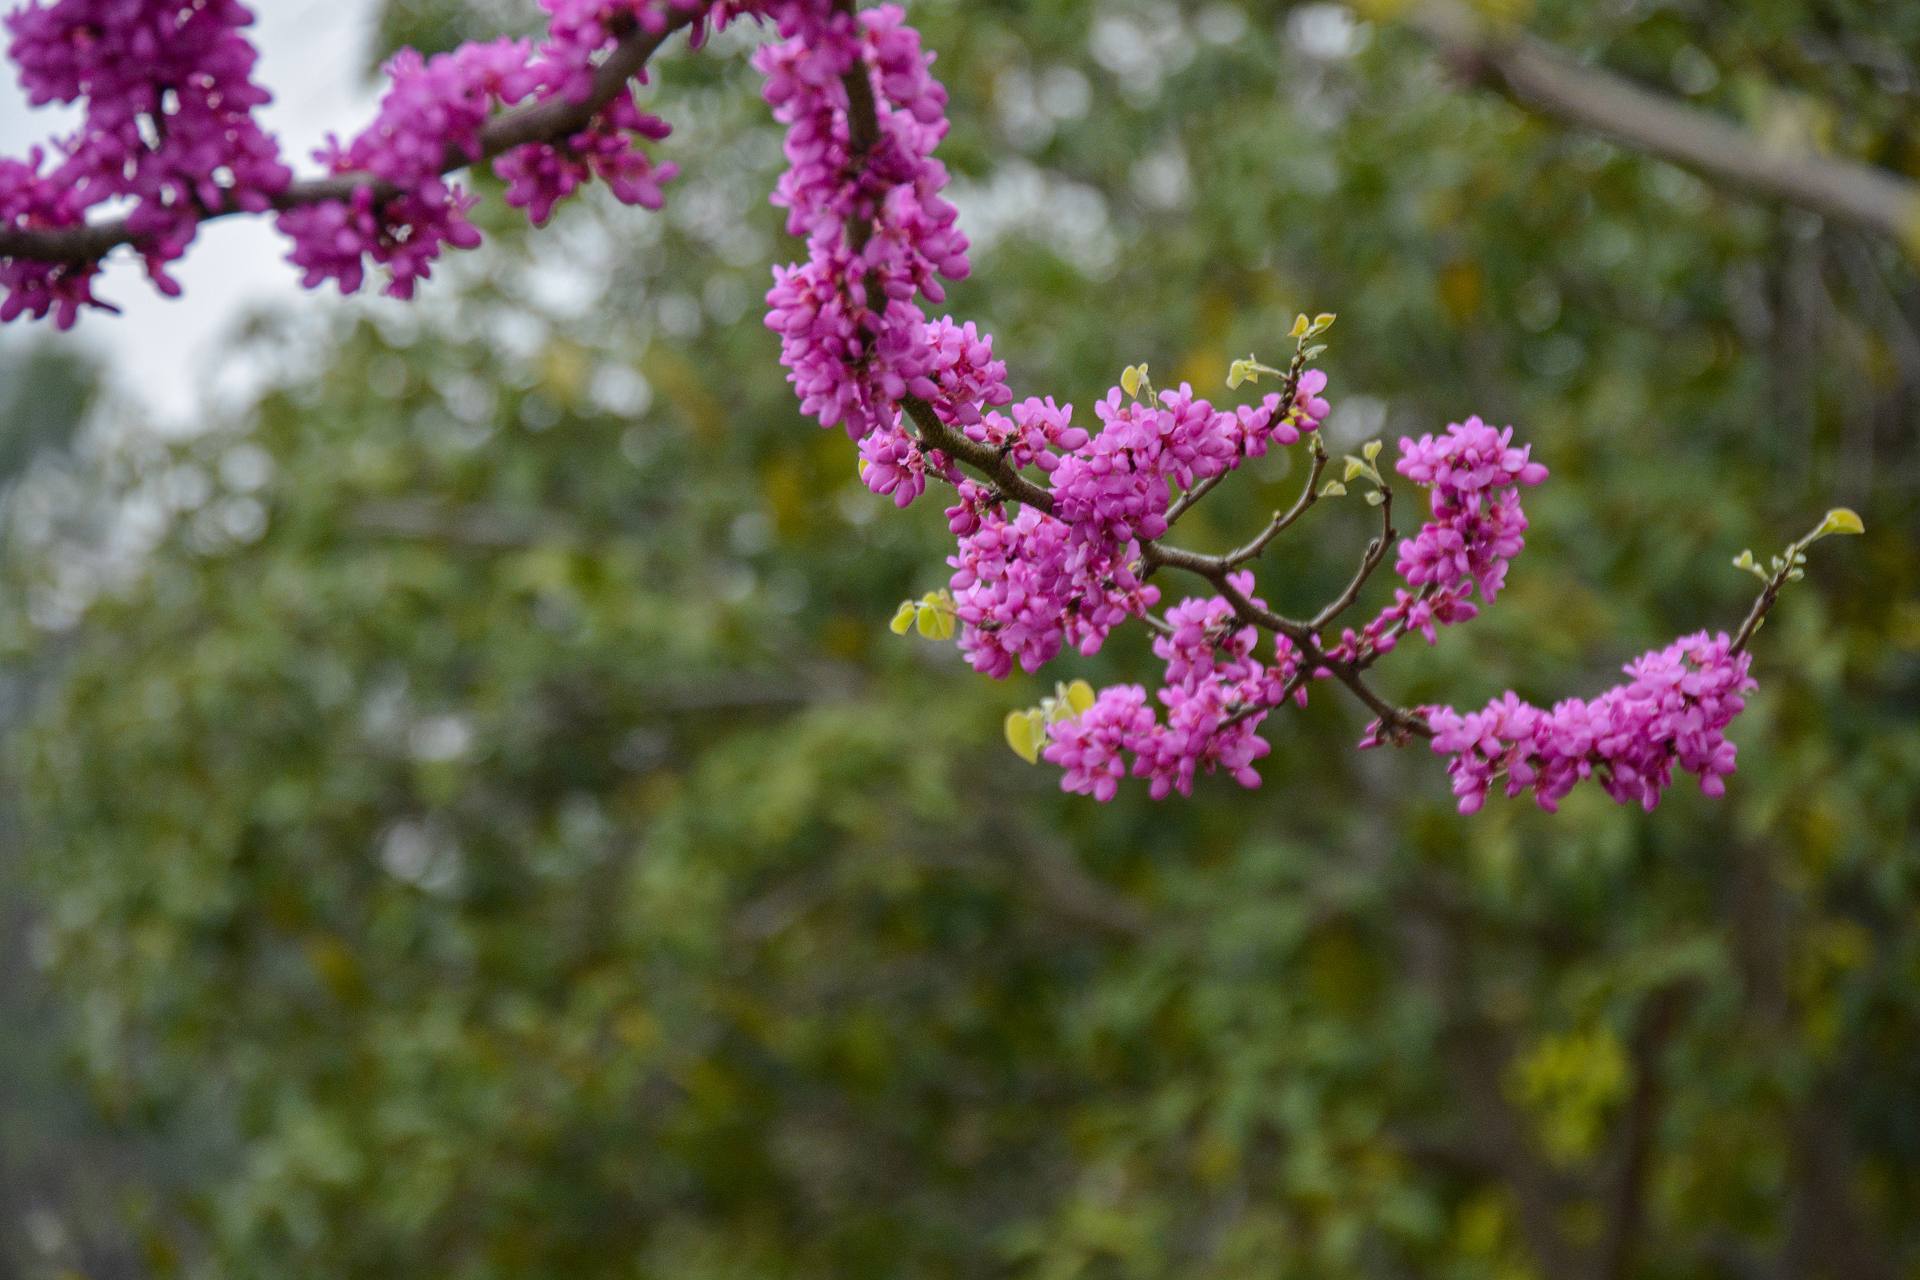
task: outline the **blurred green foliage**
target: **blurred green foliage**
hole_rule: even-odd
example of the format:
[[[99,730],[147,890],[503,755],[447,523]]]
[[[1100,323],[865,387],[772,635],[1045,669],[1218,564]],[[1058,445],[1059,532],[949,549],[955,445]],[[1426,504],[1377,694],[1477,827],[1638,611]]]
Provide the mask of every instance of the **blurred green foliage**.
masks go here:
[[[68,475],[154,540],[133,573],[75,578],[75,534],[14,538],[12,653],[48,674],[13,751],[36,933],[87,1090],[114,1124],[173,1153],[130,1221],[141,1274],[234,1277],[1235,1277],[1896,1276],[1920,1274],[1919,528],[1920,292],[1898,251],[1800,213],[1757,206],[1453,84],[1411,35],[1336,6],[980,1],[913,6],[953,94],[956,195],[982,247],[953,309],[993,330],[1017,391],[1088,402],[1135,360],[1220,396],[1231,357],[1280,355],[1293,313],[1332,309],[1333,444],[1423,431],[1470,412],[1517,423],[1555,475],[1529,498],[1534,533],[1497,608],[1432,651],[1398,653],[1382,678],[1405,702],[1590,692],[1623,660],[1682,631],[1737,624],[1754,585],[1728,558],[1776,549],[1836,503],[1862,511],[1869,536],[1825,545],[1756,644],[1762,691],[1736,729],[1743,765],[1724,802],[1679,789],[1651,816],[1582,793],[1554,818],[1508,802],[1461,820],[1433,756],[1352,751],[1363,716],[1336,696],[1279,720],[1260,792],[1215,779],[1189,802],[1089,804],[1006,750],[1001,720],[1068,678],[1138,678],[1142,639],[1007,685],[973,677],[948,647],[889,636],[894,607],[944,583],[938,504],[900,515],[859,486],[844,439],[800,424],[758,312],[769,263],[794,255],[765,199],[780,156],[733,35],[657,77],[684,176],[660,217],[583,202],[535,237],[502,233],[415,304],[309,305],[255,326],[236,349],[272,386],[216,430]],[[1870,3],[1589,6],[1561,0],[1530,15],[1540,33],[1715,109],[1909,171],[1920,12]],[[1266,593],[1287,608],[1330,596],[1351,570],[1371,517],[1355,500],[1320,510],[1267,557]],[[1228,546],[1291,489],[1279,462],[1224,487],[1182,527],[1205,550]],[[479,6],[395,5],[386,32],[441,45],[498,20]],[[23,1235],[9,1256],[31,1276],[76,1265]]]

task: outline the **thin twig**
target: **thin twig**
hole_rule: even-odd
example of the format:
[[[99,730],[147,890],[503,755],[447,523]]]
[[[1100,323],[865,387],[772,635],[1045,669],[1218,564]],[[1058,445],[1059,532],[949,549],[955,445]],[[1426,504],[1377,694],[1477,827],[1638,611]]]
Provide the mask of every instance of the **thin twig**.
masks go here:
[[[1774,606],[1786,584],[1802,571],[1807,549],[1823,535],[1827,527],[1824,523],[1789,545],[1777,560],[1777,568],[1766,578],[1762,591],[1755,600],[1731,645],[1730,652],[1735,655],[1743,652]]]
[[[1291,526],[1318,500],[1320,479],[1329,459],[1317,435],[1311,437],[1311,460],[1305,484],[1293,505],[1283,512],[1276,512],[1266,529],[1259,535],[1241,547],[1227,554],[1225,561],[1233,567],[1257,559],[1277,536]]]
[[[1379,489],[1382,499],[1379,506],[1382,518],[1382,528],[1380,534],[1370,541],[1356,572],[1344,590],[1315,616],[1309,626],[1317,632],[1325,628],[1330,622],[1354,603],[1363,587],[1383,561],[1396,535],[1392,522],[1392,490],[1383,483]]]
[[[1756,598],[1731,645],[1730,652],[1735,655],[1743,652],[1776,603],[1779,595],[1785,584],[1791,565],[1791,556],[1787,556],[1787,565],[1769,577],[1760,594]]]
[[[1361,650],[1353,660],[1356,668],[1365,671],[1391,650],[1381,648],[1378,641],[1391,638],[1396,640],[1406,634],[1411,627],[1406,617],[1402,617],[1377,639],[1369,641],[1363,639]],[[1414,599],[1424,602],[1437,593],[1436,584],[1430,582],[1421,588]]]
[[[1226,478],[1227,472],[1221,472],[1204,480],[1178,497],[1171,505],[1166,516],[1168,526],[1172,527],[1185,514],[1195,506]],[[1278,400],[1282,417],[1291,411],[1298,393],[1298,384],[1306,364],[1304,344],[1298,344],[1284,379]],[[1313,436],[1312,447],[1317,454],[1325,452],[1318,436]]]
[[[1196,574],[1210,582],[1244,622],[1286,636],[1301,652],[1305,669],[1317,672],[1324,670],[1353,692],[1394,733],[1431,738],[1434,732],[1419,715],[1389,703],[1367,684],[1359,667],[1324,653],[1310,625],[1286,618],[1251,600],[1230,581],[1231,570],[1222,557],[1207,556],[1179,548],[1150,543],[1143,545],[1143,559],[1149,566],[1162,564]]]
[[[1298,670],[1288,680],[1277,695],[1270,701],[1247,704],[1227,716],[1221,723],[1218,731],[1223,732],[1253,718],[1282,708],[1304,684],[1307,677],[1304,670]]]
[[[1228,472],[1223,471],[1207,478],[1183,493],[1172,503],[1166,515],[1169,528],[1224,480]]]

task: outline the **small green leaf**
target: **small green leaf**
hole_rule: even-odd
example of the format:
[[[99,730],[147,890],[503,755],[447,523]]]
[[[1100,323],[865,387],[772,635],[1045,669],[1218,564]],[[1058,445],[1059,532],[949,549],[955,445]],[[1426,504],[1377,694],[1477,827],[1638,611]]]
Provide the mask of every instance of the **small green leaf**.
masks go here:
[[[1299,314],[1290,331],[1289,336],[1297,340],[1308,336],[1311,326],[1311,322],[1305,314]]]
[[[943,592],[935,593],[929,592],[916,607],[916,626],[922,638],[943,641],[952,639],[955,629],[955,614],[949,597]]]
[[[1344,496],[1347,491],[1345,486],[1341,481],[1328,480],[1321,490],[1321,497],[1333,497]]]
[[[1303,359],[1310,362],[1316,359],[1327,350],[1326,344],[1317,344],[1306,348],[1302,354]]]
[[[1834,508],[1827,513],[1822,523],[1809,537],[1809,542],[1831,535],[1839,534],[1850,535],[1860,535],[1864,533],[1864,525],[1857,513],[1847,508]]]
[[[1045,739],[1044,721],[1032,709],[1009,712],[1004,723],[1006,740],[1013,751],[1029,764],[1037,763],[1040,749]]]
[[[1245,382],[1251,380],[1253,376],[1248,368],[1249,360],[1236,360],[1231,363],[1227,381],[1228,389],[1236,389]]]
[[[1367,441],[1363,446],[1363,457],[1370,462],[1374,461],[1382,450],[1382,442],[1378,439]]]
[[[913,602],[907,601],[901,604],[889,624],[890,629],[895,635],[904,636],[910,628],[914,625],[917,608]]]
[[[1096,699],[1095,691],[1086,680],[1078,679],[1067,685],[1065,692],[1065,701],[1075,715],[1082,714],[1093,706]]]
[[[1378,490],[1368,491],[1365,497],[1367,505],[1375,507],[1380,506],[1384,500],[1384,495]]]
[[[1358,458],[1349,455],[1345,457],[1344,481],[1351,481],[1360,476],[1368,474],[1371,469],[1367,463]]]
[[[1321,313],[1315,317],[1309,331],[1309,336],[1316,335],[1323,332],[1332,326],[1337,317],[1335,313]]]
[[[1129,397],[1137,397],[1148,370],[1145,364],[1135,366],[1131,365],[1126,367],[1123,371],[1121,377],[1121,387]]]

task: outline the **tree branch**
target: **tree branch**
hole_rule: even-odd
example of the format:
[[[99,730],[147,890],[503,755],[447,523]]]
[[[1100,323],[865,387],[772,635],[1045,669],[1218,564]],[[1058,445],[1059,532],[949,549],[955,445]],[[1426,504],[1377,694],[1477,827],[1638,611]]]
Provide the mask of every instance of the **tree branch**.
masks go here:
[[[1382,483],[1378,491],[1382,497],[1378,507],[1381,514],[1381,531],[1368,545],[1358,568],[1343,591],[1314,617],[1309,625],[1317,632],[1324,628],[1354,603],[1363,587],[1383,561],[1396,536],[1392,521],[1392,489]]]
[[[1150,542],[1142,544],[1142,560],[1147,571],[1162,565],[1181,569],[1206,579],[1226,599],[1243,622],[1287,637],[1301,653],[1305,671],[1325,671],[1345,686],[1380,719],[1391,734],[1433,738],[1433,730],[1421,716],[1386,701],[1365,680],[1360,667],[1327,654],[1320,646],[1312,626],[1285,617],[1252,601],[1229,580],[1232,569],[1225,557],[1205,555],[1181,548]]]
[[[918,397],[907,396],[900,405],[913,422],[923,446],[938,450],[973,468],[990,480],[1004,498],[1014,499],[1048,513],[1052,512],[1053,500],[1050,492],[1020,474],[1005,455],[993,447],[973,440],[957,429],[941,421],[930,404]]]
[[[1920,186],[1896,173],[1854,161],[1769,145],[1730,121],[1643,88],[1616,74],[1585,66],[1566,53],[1523,32],[1498,30],[1453,0],[1434,0],[1414,7],[1405,20],[1435,44],[1449,64],[1473,81],[1495,89],[1525,108],[1568,124],[1600,133],[1629,148],[1678,164],[1717,182],[1797,206],[1885,235],[1920,257]]]
[[[666,26],[657,33],[635,28],[624,35],[595,70],[590,95],[578,103],[557,97],[501,112],[483,128],[478,155],[450,147],[440,172],[448,173],[489,160],[526,143],[557,142],[581,130],[644,67],[656,50],[676,31],[692,23],[699,14],[671,9]],[[0,257],[79,264],[98,260],[118,246],[137,242],[125,218],[64,228],[0,228]],[[346,173],[296,181],[272,200],[272,208],[280,210],[352,198],[360,189],[370,189],[383,198],[396,194],[391,185],[368,173]],[[205,222],[245,212],[229,198],[198,220]]]
[[[1226,560],[1229,565],[1236,566],[1257,559],[1272,540],[1298,520],[1318,499],[1318,487],[1329,458],[1317,433],[1310,437],[1310,465],[1302,491],[1292,506],[1283,512],[1276,511],[1266,529],[1252,540],[1227,555]]]

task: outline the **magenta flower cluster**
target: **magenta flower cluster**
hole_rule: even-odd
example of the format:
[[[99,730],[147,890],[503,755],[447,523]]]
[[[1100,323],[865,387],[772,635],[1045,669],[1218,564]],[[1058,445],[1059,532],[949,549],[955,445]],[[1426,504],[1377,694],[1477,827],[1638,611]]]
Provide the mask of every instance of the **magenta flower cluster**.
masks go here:
[[[783,40],[756,55],[767,100],[786,129],[787,167],[772,198],[788,211],[788,231],[807,240],[808,261],[776,270],[768,317],[803,410],[825,426],[842,426],[858,442],[861,474],[869,487],[904,507],[924,493],[929,474],[957,485],[959,499],[946,513],[959,545],[950,560],[961,647],[975,668],[995,676],[1038,669],[1068,645],[1092,654],[1116,624],[1146,612],[1160,596],[1139,577],[1140,540],[1164,533],[1172,485],[1187,487],[1265,451],[1271,437],[1290,444],[1324,416],[1323,379],[1303,384],[1300,412],[1282,417],[1277,394],[1260,407],[1222,413],[1184,387],[1152,404],[1128,402],[1117,388],[1095,409],[1102,426],[1096,435],[1073,425],[1073,407],[1031,397],[1016,405],[990,337],[949,318],[928,322],[919,303],[944,301],[944,285],[967,274],[966,242],[943,195],[948,175],[932,152],[946,132],[946,95],[899,6],[886,5],[855,16],[820,0],[773,6]],[[1051,513],[1029,505],[1016,508],[916,438],[901,409],[908,396],[920,398],[939,421],[1001,455],[1016,472],[1035,471],[1054,496]],[[873,102],[874,137],[856,137],[852,94]]]
[[[782,359],[805,413],[863,443],[871,485],[904,505],[918,494],[924,465],[907,462],[911,447],[899,421],[901,400],[910,393],[932,403],[950,421],[978,420],[982,403],[1005,404],[1004,365],[992,360],[991,341],[947,320],[930,326],[915,298],[944,301],[943,279],[957,281],[968,274],[967,241],[956,227],[957,211],[942,195],[949,177],[932,152],[947,131],[945,90],[928,70],[931,60],[896,4],[854,14],[818,0],[789,0],[771,6],[783,41],[760,50],[753,61],[765,78],[763,95],[786,130],[786,167],[772,198],[788,211],[787,230],[806,239],[809,261],[776,270],[766,323],[781,336]],[[860,92],[872,99],[875,137],[855,137],[848,93]]]
[[[372,173],[386,189],[359,188],[350,200],[307,205],[283,212],[277,225],[294,243],[289,259],[303,270],[307,288],[332,280],[344,294],[360,289],[369,263],[386,269],[388,295],[409,298],[446,246],[473,248],[482,238],[467,216],[476,200],[443,175],[449,170],[485,158],[484,130],[501,107],[557,99],[575,104],[589,100],[596,60],[629,29],[664,31],[672,14],[706,16],[705,0],[541,0],[550,17],[549,34],[542,43],[504,39],[468,45],[428,58],[404,49],[383,68],[391,84],[372,123],[348,144],[332,138],[316,157],[330,173]],[[658,209],[676,166],[654,163],[641,144],[666,138],[671,127],[642,110],[626,84],[577,131],[559,143],[529,142],[509,149],[493,160],[495,172],[507,183],[506,200],[542,225],[559,202],[597,177],[623,202]]]
[[[1166,663],[1165,683],[1156,695],[1167,711],[1162,723],[1139,685],[1112,686],[1100,691],[1088,711],[1053,725],[1043,757],[1063,769],[1063,789],[1110,801],[1127,773],[1149,780],[1150,795],[1157,800],[1174,791],[1189,796],[1197,773],[1224,770],[1245,787],[1258,787],[1260,779],[1253,763],[1270,753],[1270,744],[1256,733],[1260,721],[1297,686],[1300,658],[1288,638],[1276,635],[1272,662],[1256,658],[1261,631],[1240,621],[1231,601],[1221,597],[1187,599],[1167,612],[1167,630],[1154,641],[1154,653]],[[1231,581],[1241,595],[1253,599],[1254,575],[1240,572]]]
[[[1139,577],[1142,541],[1164,535],[1174,488],[1189,489],[1265,452],[1271,442],[1292,443],[1318,424],[1304,413],[1281,414],[1278,394],[1232,411],[1217,410],[1185,384],[1150,403],[1130,399],[1117,387],[1094,407],[1102,429],[1092,436],[1071,425],[1072,407],[1031,399],[1016,407],[1010,418],[988,413],[972,437],[1006,447],[1012,464],[1025,455],[1044,476],[1052,499],[1050,513],[1026,505],[1010,516],[998,496],[971,482],[961,483],[958,503],[948,509],[949,527],[959,538],[950,584],[962,630],[959,644],[975,669],[996,677],[1038,669],[1069,645],[1084,655],[1097,652],[1112,629],[1130,617],[1142,617],[1159,599],[1159,590]],[[1315,391],[1296,400],[1316,400],[1324,378],[1308,383]]]
[[[84,102],[83,125],[55,149],[66,158],[46,169],[47,153],[37,148],[24,160],[0,160],[0,230],[49,231],[84,227],[87,212],[109,201],[130,203],[126,229],[161,292],[178,293],[164,267],[184,253],[206,216],[231,211],[264,212],[283,203],[293,176],[253,113],[271,97],[251,80],[257,52],[242,34],[253,14],[237,0],[30,0],[7,19],[10,52],[33,104]],[[475,199],[442,175],[484,157],[484,130],[500,108],[531,101],[586,102],[598,59],[627,33],[692,24],[696,35],[754,6],[705,0],[541,0],[551,19],[547,39],[480,42],[428,58],[403,50],[384,69],[391,83],[374,121],[348,143],[333,139],[316,156],[330,175],[372,175],[343,199],[290,201],[277,220],[308,288],[332,281],[345,293],[361,288],[370,265],[385,269],[389,294],[408,298],[446,247],[472,248],[481,238],[467,216]],[[511,203],[543,223],[559,201],[597,177],[623,202],[657,209],[675,167],[654,163],[642,144],[666,137],[669,126],[641,109],[627,84],[566,139],[520,144],[494,159]],[[48,261],[9,257],[0,262],[0,322],[25,314],[69,327],[84,306],[104,306],[93,294],[98,260]]]
[[[251,112],[270,98],[251,78],[257,54],[242,33],[253,17],[237,0],[57,0],[49,5],[32,0],[6,18],[11,56],[31,104],[83,103],[82,126],[55,148],[63,158],[43,172],[48,155],[36,147],[26,161],[0,161],[0,226],[16,229],[79,228],[88,211],[109,202],[131,202],[129,220],[154,285],[171,297],[179,290],[164,268],[185,252],[204,213],[228,207],[263,212],[292,179],[273,140],[256,125]],[[101,305],[91,292],[98,262],[55,263],[10,259],[0,261],[0,321],[51,315],[60,328],[71,327],[81,307]]]
[[[924,492],[930,475],[956,485],[958,500],[945,513],[959,544],[949,561],[960,648],[976,669],[993,676],[1037,670],[1067,646],[1091,655],[1120,622],[1146,614],[1161,597],[1140,575],[1141,542],[1166,533],[1172,496],[1315,430],[1327,411],[1324,373],[1307,371],[1285,409],[1277,393],[1255,406],[1219,411],[1185,385],[1144,402],[1113,389],[1096,407],[1097,433],[1073,425],[1073,406],[1033,397],[1014,404],[1005,366],[973,324],[926,320],[918,301],[944,301],[942,281],[966,275],[966,244],[942,195],[947,173],[931,153],[946,131],[945,94],[896,5],[852,16],[827,3],[776,6],[783,42],[759,53],[766,98],[787,130],[787,166],[773,199],[788,210],[788,229],[807,240],[808,262],[777,270],[768,316],[804,412],[858,440],[861,475],[870,488],[905,507]],[[1168,651],[1167,724],[1161,727],[1140,690],[1110,690],[1082,717],[1056,725],[1047,757],[1066,768],[1066,786],[1107,797],[1125,750],[1158,794],[1190,788],[1196,771],[1224,767],[1246,782],[1266,749],[1248,712],[1292,676],[1293,664],[1252,662],[1253,628],[1222,638],[1219,654],[1202,665],[1187,648]],[[901,409],[908,396],[920,398],[939,421],[995,452],[1017,473],[1032,472],[1051,495],[1050,508],[1015,506],[917,439]],[[878,130],[871,139],[854,136],[853,94],[871,95]],[[1216,619],[1186,629],[1206,635]]]
[[[1471,597],[1477,589],[1482,600],[1491,604],[1504,584],[1510,562],[1523,548],[1527,521],[1520,502],[1520,487],[1540,484],[1548,475],[1546,467],[1531,460],[1531,447],[1512,445],[1513,428],[1495,429],[1475,416],[1463,423],[1450,424],[1443,435],[1401,439],[1397,472],[1430,491],[1431,519],[1399,546],[1396,569],[1408,586],[1396,590],[1394,600],[1360,630],[1347,629],[1329,651],[1336,658],[1360,662],[1391,651],[1403,634],[1418,633],[1430,644],[1437,640],[1437,627],[1469,621],[1479,613]]]
[[[1493,784],[1503,778],[1509,797],[1532,791],[1541,807],[1551,811],[1578,782],[1594,778],[1615,801],[1653,808],[1678,768],[1698,775],[1703,792],[1716,797],[1724,793],[1724,778],[1734,772],[1736,749],[1724,732],[1756,685],[1749,675],[1750,653],[1734,653],[1728,635],[1699,632],[1642,656],[1624,668],[1630,679],[1591,700],[1567,699],[1544,711],[1509,692],[1477,712],[1462,714],[1445,707],[1427,710],[1435,751],[1452,757],[1448,767],[1462,814],[1478,811]]]
[[[1433,519],[1424,525],[1417,536],[1401,545],[1397,569],[1412,587],[1432,584],[1441,591],[1470,580],[1490,604],[1503,584],[1510,561],[1523,547],[1526,521],[1520,507],[1518,485],[1536,485],[1547,477],[1546,467],[1530,460],[1530,448],[1512,446],[1512,427],[1497,430],[1473,416],[1463,424],[1450,424],[1445,436],[1402,441],[1397,471],[1430,491]]]

